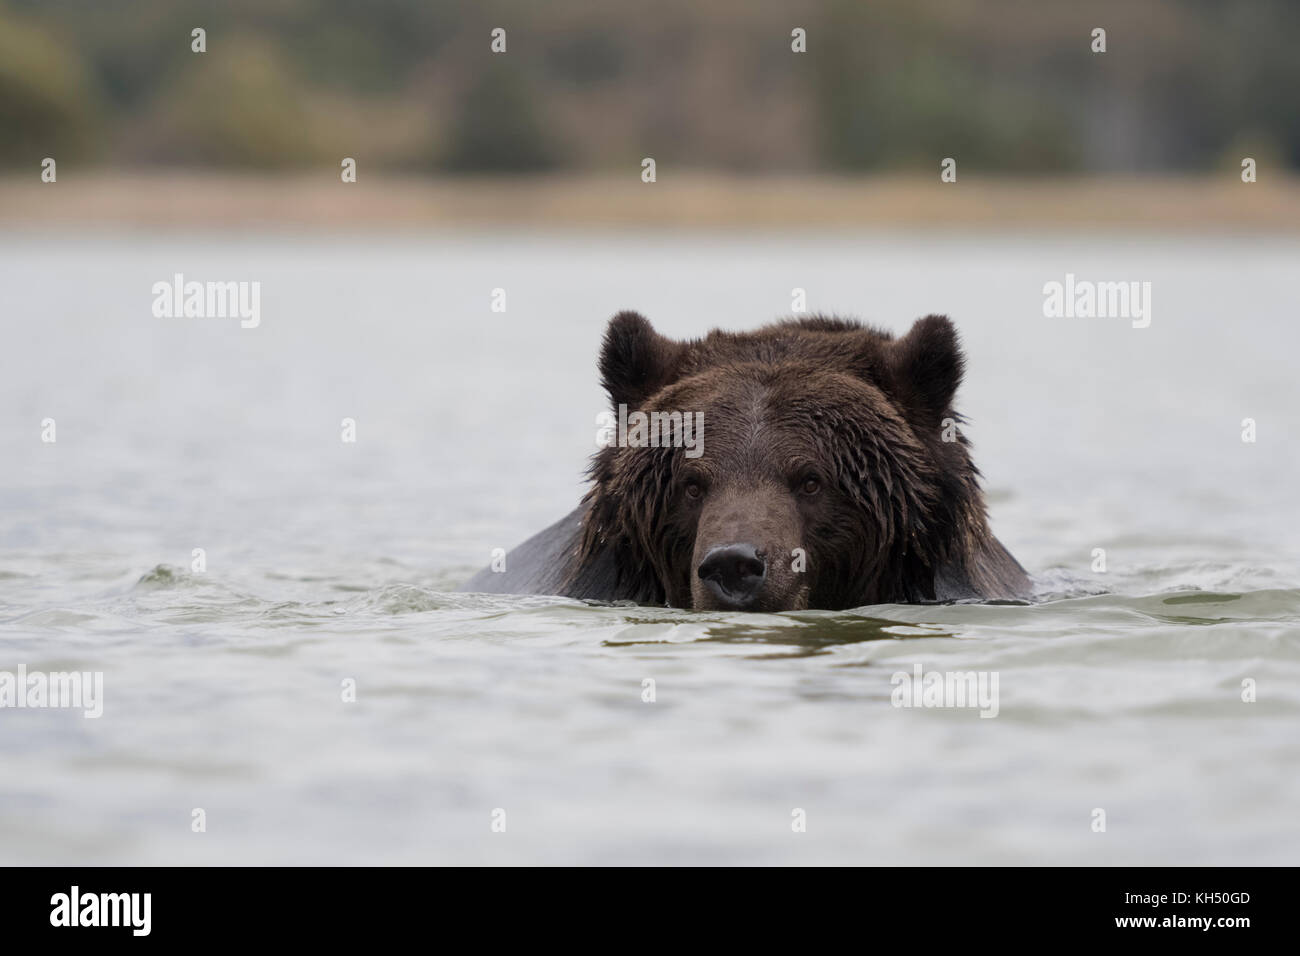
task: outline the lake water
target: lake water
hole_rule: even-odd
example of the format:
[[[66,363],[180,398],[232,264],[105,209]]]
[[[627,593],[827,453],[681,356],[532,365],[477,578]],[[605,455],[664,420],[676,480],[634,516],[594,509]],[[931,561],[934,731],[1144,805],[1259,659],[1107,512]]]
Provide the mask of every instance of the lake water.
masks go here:
[[[1300,853],[1300,446],[1295,239],[1267,237],[530,233],[342,235],[10,233],[0,236],[0,461],[0,670],[103,672],[103,716],[66,709],[0,709],[0,864],[390,863],[1295,864]],[[618,309],[638,308],[668,335],[753,327],[789,312],[796,286],[812,309],[858,316],[899,331],[926,312],[948,312],[963,333],[970,369],[958,399],[987,485],[994,531],[1036,578],[1034,605],[875,606],[842,613],[700,613],[454,593],[474,570],[575,505],[604,405],[593,363],[605,321]],[[154,317],[152,285],[179,272],[188,279],[261,282],[261,321]],[[1151,282],[1151,321],[1044,317],[1043,284],[1077,279]],[[892,707],[892,674],[922,671],[996,674],[999,710]],[[341,441],[342,419],[356,420],[356,442]],[[506,290],[506,312],[491,311],[495,288]]]

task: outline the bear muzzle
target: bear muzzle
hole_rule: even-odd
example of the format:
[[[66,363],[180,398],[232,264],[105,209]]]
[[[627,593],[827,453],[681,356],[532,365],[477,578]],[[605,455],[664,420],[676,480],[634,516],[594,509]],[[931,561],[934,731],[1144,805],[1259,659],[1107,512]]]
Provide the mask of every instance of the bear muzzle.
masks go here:
[[[802,521],[794,496],[776,481],[731,484],[713,488],[703,506],[696,527],[690,583],[691,607],[697,610],[730,610],[772,612],[801,609],[807,606],[809,580],[806,574],[796,574],[781,558],[803,537]]]

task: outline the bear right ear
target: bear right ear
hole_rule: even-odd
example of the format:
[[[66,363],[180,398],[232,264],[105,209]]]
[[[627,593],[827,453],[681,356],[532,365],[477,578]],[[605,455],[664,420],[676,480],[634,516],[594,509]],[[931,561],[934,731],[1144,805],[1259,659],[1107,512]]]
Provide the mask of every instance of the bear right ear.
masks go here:
[[[616,315],[609,323],[605,333],[599,364],[603,384],[616,411],[620,403],[632,410],[641,407],[645,401],[677,377],[677,368],[683,349],[682,345],[657,333],[646,318],[636,312],[624,311]]]
[[[930,315],[916,321],[908,334],[890,344],[889,362],[893,372],[894,387],[904,402],[920,415],[925,424],[936,424],[949,412],[964,371],[964,361],[955,327],[946,316]]]

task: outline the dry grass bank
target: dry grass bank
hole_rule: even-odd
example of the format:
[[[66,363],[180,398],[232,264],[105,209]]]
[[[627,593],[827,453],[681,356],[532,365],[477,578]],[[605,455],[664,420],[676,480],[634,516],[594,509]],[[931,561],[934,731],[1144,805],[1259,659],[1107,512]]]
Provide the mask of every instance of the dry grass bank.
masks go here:
[[[1243,185],[1231,171],[1215,177],[1044,179],[962,179],[954,185],[912,178],[738,177],[664,172],[657,184],[642,184],[636,176],[428,179],[362,173],[358,184],[342,184],[333,170],[316,177],[155,172],[80,174],[64,167],[56,184],[42,184],[36,175],[0,178],[0,225],[31,227],[127,226],[224,227],[305,227],[338,230],[440,227],[462,225],[585,227],[793,228],[977,228],[1055,231],[1094,228],[1143,228],[1164,230],[1289,232],[1300,230],[1300,178]]]

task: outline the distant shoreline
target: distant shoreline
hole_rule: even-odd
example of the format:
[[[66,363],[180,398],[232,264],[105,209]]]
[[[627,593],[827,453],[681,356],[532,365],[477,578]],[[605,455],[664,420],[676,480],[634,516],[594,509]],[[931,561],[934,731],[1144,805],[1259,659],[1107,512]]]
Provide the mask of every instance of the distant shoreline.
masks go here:
[[[72,166],[61,166],[57,183],[41,183],[38,169],[25,177],[0,176],[0,227],[64,228],[96,225],[150,227],[306,227],[336,231],[433,228],[468,225],[629,229],[648,228],[784,229],[974,228],[1049,232],[1110,229],[1193,230],[1200,232],[1300,232],[1300,178],[1289,177],[1245,185],[1232,170],[1215,176],[1100,178],[961,178],[955,184],[911,177],[731,176],[663,171],[657,183],[642,184],[635,171],[631,175],[427,178],[361,172],[358,183],[343,184],[332,169],[315,176],[181,172],[80,173]]]

